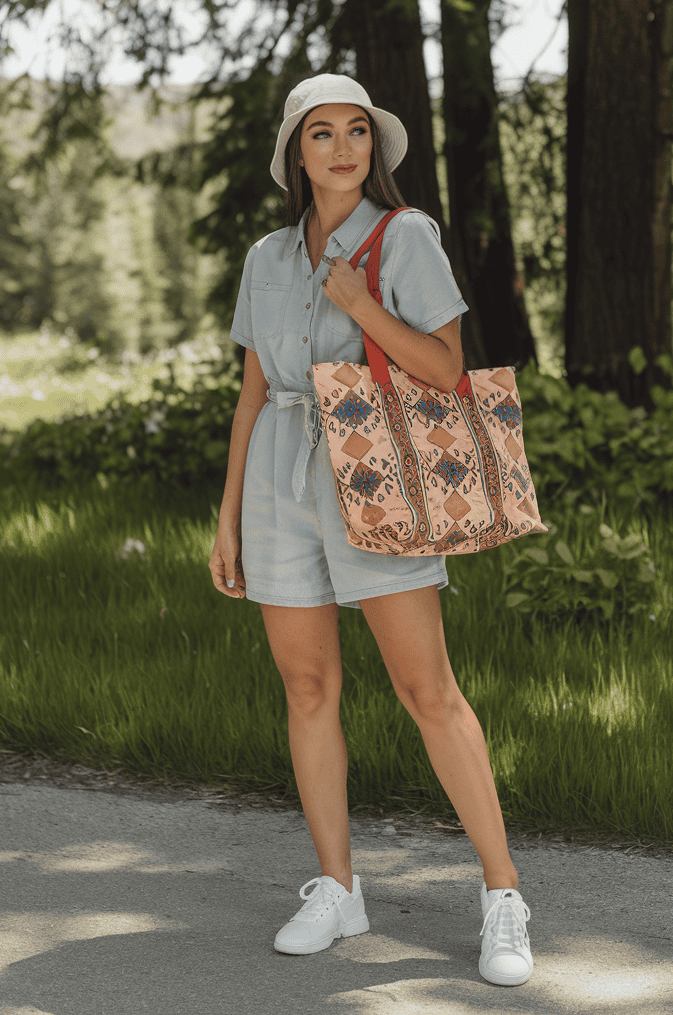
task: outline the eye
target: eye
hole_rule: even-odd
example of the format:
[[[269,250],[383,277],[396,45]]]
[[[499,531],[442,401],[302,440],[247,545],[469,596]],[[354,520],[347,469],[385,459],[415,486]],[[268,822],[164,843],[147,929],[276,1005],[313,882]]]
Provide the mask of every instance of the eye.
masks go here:
[[[367,132],[367,128],[365,127],[356,127],[353,132],[359,132],[362,134],[366,134]]]
[[[329,135],[329,131],[323,130],[318,132],[313,135],[312,136],[313,139],[317,139],[330,136]]]

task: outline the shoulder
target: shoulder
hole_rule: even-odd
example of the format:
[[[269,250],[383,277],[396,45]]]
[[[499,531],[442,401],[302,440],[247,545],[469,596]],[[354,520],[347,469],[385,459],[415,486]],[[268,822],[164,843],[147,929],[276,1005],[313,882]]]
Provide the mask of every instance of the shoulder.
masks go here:
[[[411,243],[426,243],[433,240],[441,244],[441,235],[438,223],[425,213],[417,209],[411,208],[402,212],[394,217],[386,230],[387,233],[401,241]]]
[[[259,259],[271,262],[281,259],[295,240],[298,227],[283,227],[262,237],[250,248],[246,257],[246,267]]]
[[[297,245],[297,235],[298,227],[285,227],[261,237],[249,250],[246,256],[241,284],[249,291],[256,281],[272,282],[288,286],[292,284],[294,271],[293,264],[294,260],[290,255]]]

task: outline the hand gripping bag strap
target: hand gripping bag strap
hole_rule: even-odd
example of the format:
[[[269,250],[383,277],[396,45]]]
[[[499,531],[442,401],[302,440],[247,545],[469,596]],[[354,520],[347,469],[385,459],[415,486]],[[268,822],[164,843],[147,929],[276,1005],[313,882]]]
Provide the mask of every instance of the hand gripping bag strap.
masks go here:
[[[363,254],[371,247],[371,252],[366,265],[367,284],[370,293],[377,302],[382,306],[382,297],[379,287],[379,272],[382,243],[384,231],[391,219],[402,211],[413,210],[407,207],[392,210],[381,220],[367,239],[349,261],[351,267],[355,270]],[[363,338],[368,362],[374,382],[384,384],[390,382],[387,357],[381,348],[363,331]]]

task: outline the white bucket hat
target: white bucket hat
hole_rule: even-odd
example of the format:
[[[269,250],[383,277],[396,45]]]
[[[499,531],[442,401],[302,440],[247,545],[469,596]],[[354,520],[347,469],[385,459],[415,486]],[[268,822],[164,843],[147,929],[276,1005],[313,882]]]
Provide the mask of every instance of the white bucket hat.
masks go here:
[[[388,168],[392,172],[401,162],[407,150],[408,143],[406,130],[399,119],[391,113],[373,106],[369,96],[362,86],[347,75],[320,74],[299,83],[289,94],[284,107],[284,120],[279,131],[274,156],[270,167],[272,178],[287,191],[285,176],[285,151],[287,143],[296,126],[310,109],[326,104],[335,103],[354,104],[366,109],[376,123],[380,137],[383,156]]]

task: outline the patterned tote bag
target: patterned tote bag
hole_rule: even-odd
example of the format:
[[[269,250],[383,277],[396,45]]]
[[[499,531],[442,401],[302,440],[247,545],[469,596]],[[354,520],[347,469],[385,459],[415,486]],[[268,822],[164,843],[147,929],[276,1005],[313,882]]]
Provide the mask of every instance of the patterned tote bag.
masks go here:
[[[363,334],[368,366],[340,361],[312,365],[339,501],[349,544],[373,552],[408,556],[443,555],[477,552],[530,533],[548,531],[542,523],[523,443],[521,404],[512,367],[464,371],[455,390],[449,394],[413,378],[393,363],[368,335]],[[383,233],[390,219],[405,208],[389,212],[349,262],[355,270],[363,253],[371,247],[366,269],[369,290],[380,305],[379,270]]]

